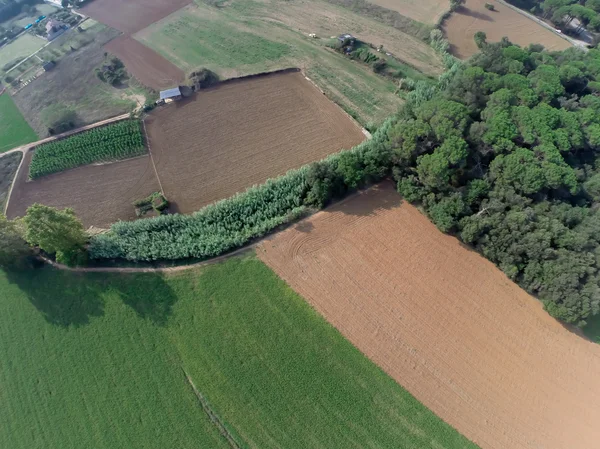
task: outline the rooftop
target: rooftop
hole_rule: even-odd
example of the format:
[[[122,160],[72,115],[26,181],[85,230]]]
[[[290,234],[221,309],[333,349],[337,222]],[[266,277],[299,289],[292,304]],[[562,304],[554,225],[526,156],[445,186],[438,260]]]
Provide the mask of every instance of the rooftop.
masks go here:
[[[175,88],[168,89],[160,92],[160,99],[162,100],[171,98],[182,95],[179,86]]]

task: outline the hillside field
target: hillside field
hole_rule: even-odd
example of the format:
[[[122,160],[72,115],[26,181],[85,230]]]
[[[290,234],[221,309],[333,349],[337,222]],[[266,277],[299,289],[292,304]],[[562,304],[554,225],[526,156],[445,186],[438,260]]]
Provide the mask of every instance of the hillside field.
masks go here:
[[[264,241],[257,249],[258,255],[298,293],[302,296],[353,344],[435,413],[483,449],[586,449],[597,445],[600,414],[600,347],[569,331],[545,312],[540,303],[512,282],[495,266],[477,253],[462,246],[456,238],[442,233],[414,207],[403,200],[389,183],[356,195]]]
[[[248,256],[178,274],[76,274],[45,268],[21,274],[0,273],[0,353],[0,388],[2,395],[0,447],[15,449],[131,449],[133,441],[136,448],[229,448],[208,419],[186,378],[186,372],[206,402],[240,447],[261,449],[382,448],[415,447],[421,448],[472,449],[477,448],[426,409],[343,338],[257,258]]]
[[[0,96],[0,153],[4,152],[24,144],[35,141],[39,138],[23,117],[10,96],[6,92]]]
[[[439,58],[427,44],[411,36],[369,18],[365,18],[339,7],[313,0],[299,4],[277,0],[270,2],[231,2],[220,8],[211,7],[204,4],[190,5],[133,36],[188,73],[200,67],[207,67],[225,79],[292,67],[300,67],[331,98],[364,125],[370,122],[379,123],[396,111],[403,101],[396,93],[397,87],[393,82],[376,74],[367,66],[340,55],[326,46],[331,36],[349,32],[375,45],[382,44],[407,66],[406,73],[419,69],[426,76],[436,77],[443,70]],[[308,33],[318,33],[319,39],[308,38]]]
[[[443,29],[451,46],[450,51],[456,56],[462,59],[466,59],[479,51],[474,41],[474,34],[480,30],[486,33],[488,42],[499,42],[504,35],[512,42],[524,47],[533,43],[542,44],[547,50],[563,50],[572,46],[569,42],[516,11],[494,0],[490,0],[496,11],[490,11],[484,7],[486,0],[466,0],[465,4],[451,15],[444,23]]]

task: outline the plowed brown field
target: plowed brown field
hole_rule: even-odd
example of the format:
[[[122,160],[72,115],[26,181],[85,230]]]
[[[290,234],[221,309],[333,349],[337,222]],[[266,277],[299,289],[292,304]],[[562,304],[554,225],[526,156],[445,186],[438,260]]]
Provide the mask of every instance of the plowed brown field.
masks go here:
[[[126,65],[128,71],[138,80],[143,84],[156,90],[160,90],[179,85],[184,81],[185,75],[182,70],[151,49],[127,35],[123,35],[109,42],[105,47],[106,50],[123,60]]]
[[[165,194],[174,209],[183,213],[191,213],[212,202],[232,195],[249,187],[345,148],[349,148],[365,139],[360,129],[334,104],[298,72],[276,74],[225,83],[215,88],[204,90],[193,98],[162,107],[152,112],[146,121],[150,147]]]
[[[451,15],[444,25],[444,31],[451,45],[451,53],[460,58],[468,58],[479,51],[474,41],[474,34],[480,30],[486,33],[488,42],[499,42],[505,35],[511,42],[524,46],[534,43],[542,44],[547,50],[562,50],[570,47],[569,42],[509,7],[493,0],[466,0],[465,5]],[[490,11],[485,8],[485,2],[494,4],[496,11]]]
[[[27,181],[32,152],[26,154],[22,167],[17,176],[6,214],[8,218],[23,216],[30,205],[38,203],[59,208],[72,207],[86,227],[91,226],[106,228],[111,224],[119,220],[127,220],[136,218],[132,201],[146,197],[151,193],[160,190],[149,156],[145,156],[104,165],[89,165],[50,175],[31,181]]]
[[[600,347],[571,333],[542,310],[540,303],[513,283],[491,263],[463,246],[455,238],[441,233],[413,206],[403,202],[390,184],[358,195],[312,217],[262,243],[257,250],[258,255],[355,345],[434,412],[483,449],[588,449],[600,445]]]
[[[81,9],[82,13],[89,16],[98,21],[127,34],[132,34],[158,21],[192,2],[194,0],[93,0]]]

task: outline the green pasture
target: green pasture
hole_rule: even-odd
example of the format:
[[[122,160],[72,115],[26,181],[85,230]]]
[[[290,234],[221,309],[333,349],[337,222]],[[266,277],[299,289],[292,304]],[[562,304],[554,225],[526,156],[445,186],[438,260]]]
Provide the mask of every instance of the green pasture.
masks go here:
[[[0,96],[0,153],[4,152],[21,145],[38,140],[37,135],[26,121],[7,92]]]
[[[324,40],[312,39],[280,23],[245,15],[248,6],[236,4],[230,7],[218,9],[201,6],[180,12],[163,21],[146,29],[139,37],[144,43],[158,52],[188,73],[200,67],[206,67],[217,73],[224,79],[292,67],[300,67],[337,103],[364,125],[370,122],[379,123],[396,111],[403,100],[394,94],[396,87],[393,82],[373,73],[371,69],[341,55],[326,46]]]
[[[45,45],[45,41],[28,33],[24,33],[15,40],[4,47],[0,48],[0,69],[4,67],[5,65],[14,61],[19,58],[26,58],[38,50]]]
[[[0,446],[13,449],[129,448],[231,448],[207,416],[186,378],[186,372],[211,411],[240,448],[329,448],[409,448],[464,449],[476,447],[434,415],[359,352],[260,261],[248,256],[210,266],[165,276],[158,274],[76,274],[44,268],[20,274],[0,273],[0,387],[2,394]]]

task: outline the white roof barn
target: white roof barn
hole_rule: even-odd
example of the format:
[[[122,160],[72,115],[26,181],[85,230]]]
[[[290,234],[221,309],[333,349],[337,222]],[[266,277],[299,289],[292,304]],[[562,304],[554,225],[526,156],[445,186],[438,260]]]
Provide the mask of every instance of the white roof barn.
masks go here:
[[[160,92],[160,99],[163,100],[176,100],[180,98],[182,96],[181,91],[179,87],[174,88],[161,91]]]

